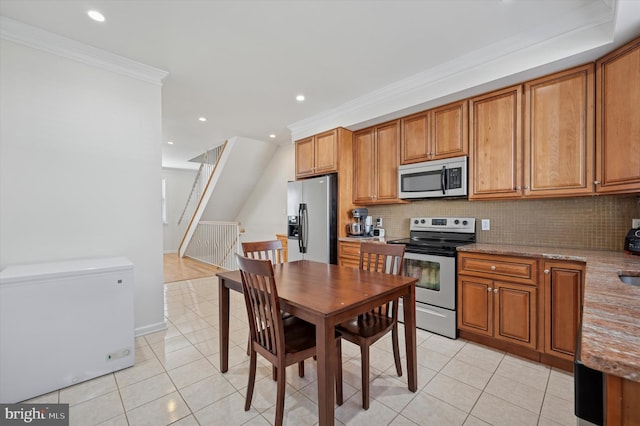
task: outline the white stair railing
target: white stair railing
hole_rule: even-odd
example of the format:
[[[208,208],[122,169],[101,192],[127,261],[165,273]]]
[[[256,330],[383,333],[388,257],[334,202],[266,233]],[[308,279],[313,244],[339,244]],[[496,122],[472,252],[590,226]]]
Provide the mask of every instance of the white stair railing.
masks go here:
[[[178,221],[178,235],[181,239],[179,252],[182,253],[182,246],[192,221],[217,165],[218,160],[227,142],[210,150],[205,152],[202,156],[202,160],[200,166],[193,183],[192,188],[182,213]]]
[[[189,244],[186,252],[186,256],[227,270],[234,270],[238,269],[235,257],[235,253],[240,253],[239,248],[239,243],[240,231],[238,222],[224,222],[200,221]]]

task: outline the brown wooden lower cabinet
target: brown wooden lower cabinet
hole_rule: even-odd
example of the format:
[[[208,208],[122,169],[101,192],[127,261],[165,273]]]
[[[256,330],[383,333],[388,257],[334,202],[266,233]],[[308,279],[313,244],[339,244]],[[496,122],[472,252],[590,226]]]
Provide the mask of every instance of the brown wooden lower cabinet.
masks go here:
[[[360,241],[338,241],[338,265],[342,266],[346,266],[355,268],[359,268],[360,246]]]
[[[635,426],[640,425],[640,383],[612,375],[605,375],[605,402],[604,406],[605,412],[605,425],[610,426]]]
[[[483,253],[459,252],[458,257],[458,326],[460,337],[477,342],[567,370],[572,369],[576,346],[576,341],[581,312],[585,265],[579,262],[555,261],[515,256],[493,255]]]
[[[521,284],[494,281],[487,279],[475,277],[459,276],[458,283],[458,304],[459,308],[458,327],[464,329],[500,340],[535,349],[537,344],[536,333],[537,329],[536,312],[536,297],[537,292],[535,287]]]
[[[544,261],[544,319],[545,341],[544,349],[545,353],[557,356],[572,361],[575,355],[577,334],[581,313],[583,286],[584,264]]]
[[[276,238],[282,242],[283,250],[283,262],[287,262],[288,260],[288,236],[285,234],[276,234]]]

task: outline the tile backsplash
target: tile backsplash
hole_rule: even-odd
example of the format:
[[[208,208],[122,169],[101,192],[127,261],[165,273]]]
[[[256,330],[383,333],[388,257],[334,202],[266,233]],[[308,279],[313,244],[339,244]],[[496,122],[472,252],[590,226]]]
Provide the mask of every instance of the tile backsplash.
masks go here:
[[[496,201],[442,200],[421,200],[402,205],[368,206],[369,214],[375,218],[381,216],[387,237],[408,237],[409,217],[429,217],[446,216],[476,217],[477,241],[481,243],[522,244],[537,246],[614,250],[622,250],[625,236],[631,227],[632,218],[640,218],[640,194],[625,195],[582,197],[551,199],[531,199]],[[491,227],[489,231],[481,231],[481,219],[489,219]]]

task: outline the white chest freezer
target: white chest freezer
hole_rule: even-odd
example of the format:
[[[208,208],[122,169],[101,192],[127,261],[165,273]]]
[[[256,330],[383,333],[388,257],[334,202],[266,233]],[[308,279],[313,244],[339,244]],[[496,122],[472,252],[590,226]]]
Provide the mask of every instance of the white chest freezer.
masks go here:
[[[123,257],[112,257],[37,264],[10,266],[0,272],[0,403],[15,403],[134,365],[134,291],[133,263]]]

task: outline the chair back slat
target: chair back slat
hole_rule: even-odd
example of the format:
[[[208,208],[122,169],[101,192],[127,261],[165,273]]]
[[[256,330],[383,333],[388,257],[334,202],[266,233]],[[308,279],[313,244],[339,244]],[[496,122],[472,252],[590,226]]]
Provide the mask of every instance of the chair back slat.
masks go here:
[[[397,275],[402,275],[404,255],[405,251],[405,245],[401,244],[386,244],[380,243],[362,242],[360,250],[360,260],[359,267],[364,270],[380,272]]]
[[[272,241],[243,242],[242,245],[244,256],[254,259],[269,259],[274,265],[279,264],[284,262],[284,256],[282,242],[281,240],[270,240]]]
[[[279,302],[272,264],[269,259],[255,259],[236,255],[241,275],[245,302],[248,314],[251,339],[276,356],[284,351],[284,334]]]
[[[386,273],[396,275],[402,275],[404,261],[405,245],[401,244],[385,244],[381,243],[361,242],[360,253],[359,268],[365,270]],[[395,319],[397,315],[397,302],[393,301],[380,306],[372,310],[371,313],[392,317]]]

